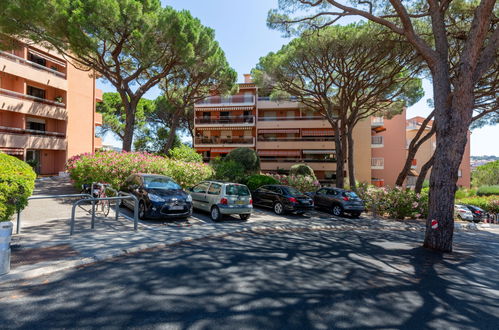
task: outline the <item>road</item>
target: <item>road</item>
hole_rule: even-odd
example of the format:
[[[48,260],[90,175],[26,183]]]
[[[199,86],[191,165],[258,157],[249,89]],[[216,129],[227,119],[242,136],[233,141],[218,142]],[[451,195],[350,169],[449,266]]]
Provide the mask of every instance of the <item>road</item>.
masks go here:
[[[19,283],[8,283],[0,286],[0,323],[2,328],[153,328],[180,329],[318,329],[341,328],[443,328],[497,329],[499,322],[499,282],[497,260],[499,242],[497,234],[482,232],[456,233],[456,252],[448,255],[435,254],[420,248],[421,232],[354,230],[319,231],[305,230],[239,234],[217,239],[205,239],[182,244],[165,249],[148,251]]]

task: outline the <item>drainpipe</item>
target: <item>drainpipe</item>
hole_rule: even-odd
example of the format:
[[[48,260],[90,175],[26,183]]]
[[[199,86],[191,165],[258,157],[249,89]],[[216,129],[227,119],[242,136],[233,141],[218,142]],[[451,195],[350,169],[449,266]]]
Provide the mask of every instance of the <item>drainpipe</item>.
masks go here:
[[[93,94],[92,103],[92,149],[91,151],[93,155],[95,152],[95,121],[96,101],[96,85],[95,70],[93,70],[93,87],[92,96]]]

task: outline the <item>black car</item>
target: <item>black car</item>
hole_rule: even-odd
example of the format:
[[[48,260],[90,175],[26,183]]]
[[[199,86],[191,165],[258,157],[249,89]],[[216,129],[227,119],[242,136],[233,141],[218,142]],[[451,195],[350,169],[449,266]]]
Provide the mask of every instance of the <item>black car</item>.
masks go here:
[[[272,208],[275,213],[279,215],[288,212],[293,212],[298,214],[302,214],[306,212],[314,209],[314,204],[313,200],[296,189],[292,187],[283,185],[265,185],[255,190],[252,194],[253,198],[253,204],[256,206]]]
[[[162,175],[146,174],[133,174],[127,178],[122,189],[125,192],[131,193],[137,197],[139,201],[139,219],[152,218],[185,218],[191,215],[192,211],[192,197],[188,194],[174,181],[170,178]],[[123,199],[123,205],[129,208],[133,209],[135,202],[131,199]]]
[[[463,205],[466,207],[470,210],[473,216],[473,222],[475,222],[477,223],[482,221],[486,215],[484,210],[476,206],[470,205]]]
[[[321,188],[315,192],[306,194],[312,197],[317,208],[323,208],[329,210],[334,216],[341,216],[345,213],[349,213],[354,217],[358,217],[365,209],[364,203],[355,192],[337,188]]]

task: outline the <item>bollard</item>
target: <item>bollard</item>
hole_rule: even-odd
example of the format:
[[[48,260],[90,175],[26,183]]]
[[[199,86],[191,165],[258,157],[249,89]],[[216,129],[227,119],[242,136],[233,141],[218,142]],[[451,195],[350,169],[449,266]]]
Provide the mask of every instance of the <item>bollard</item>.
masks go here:
[[[7,274],[10,270],[10,259],[11,253],[10,244],[13,224],[9,221],[4,222],[0,222],[0,275]]]
[[[95,227],[95,200],[92,200],[92,208],[91,225],[91,229],[94,229]]]

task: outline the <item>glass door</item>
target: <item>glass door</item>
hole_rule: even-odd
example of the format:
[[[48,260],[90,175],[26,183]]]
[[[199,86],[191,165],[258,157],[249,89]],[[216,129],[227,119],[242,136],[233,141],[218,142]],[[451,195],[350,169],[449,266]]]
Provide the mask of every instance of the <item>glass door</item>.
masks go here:
[[[34,170],[37,174],[40,174],[41,163],[40,159],[40,150],[27,150],[26,155],[26,161]]]

